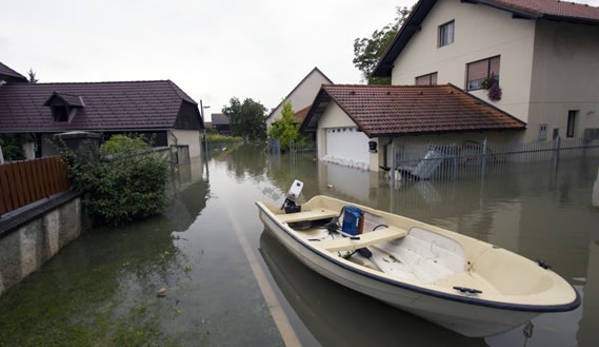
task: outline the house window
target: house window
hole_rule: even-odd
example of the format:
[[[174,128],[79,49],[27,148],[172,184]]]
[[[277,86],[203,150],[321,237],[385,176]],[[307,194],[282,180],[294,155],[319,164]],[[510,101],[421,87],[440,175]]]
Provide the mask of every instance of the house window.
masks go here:
[[[566,134],[568,138],[574,137],[575,133],[576,121],[578,111],[574,110],[570,110],[569,112],[568,110],[567,130],[567,134]]]
[[[481,60],[467,64],[467,81],[466,90],[476,90],[484,88],[482,85],[484,80],[488,78],[493,78],[498,84],[500,73],[500,56],[490,58]]]
[[[416,82],[415,80],[416,85],[437,85],[437,72],[433,73],[416,77]]]
[[[547,138],[547,124],[540,124],[539,127],[538,140],[541,141],[545,141]]]
[[[68,122],[69,120],[69,113],[66,106],[54,106],[51,108],[53,117],[55,122]]]
[[[454,33],[455,21],[452,21],[447,23],[440,26],[439,27],[439,47],[442,47],[450,44],[454,42]]]

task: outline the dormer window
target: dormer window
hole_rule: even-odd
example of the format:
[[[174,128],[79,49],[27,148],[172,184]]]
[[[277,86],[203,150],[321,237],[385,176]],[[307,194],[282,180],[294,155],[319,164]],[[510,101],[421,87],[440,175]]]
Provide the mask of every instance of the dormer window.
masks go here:
[[[68,108],[65,106],[52,106],[51,108],[54,121],[57,122],[68,122],[69,120],[69,115]]]
[[[52,115],[54,122],[71,122],[79,110],[85,107],[82,96],[79,96],[54,92],[50,98],[43,105],[50,107]]]

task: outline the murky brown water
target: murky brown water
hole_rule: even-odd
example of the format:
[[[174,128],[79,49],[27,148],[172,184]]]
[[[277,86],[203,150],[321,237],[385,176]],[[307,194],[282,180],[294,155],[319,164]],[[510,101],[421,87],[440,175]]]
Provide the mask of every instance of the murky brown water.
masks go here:
[[[134,332],[151,333],[163,345],[202,346],[270,346],[283,344],[238,238],[243,235],[271,284],[301,343],[306,346],[439,346],[523,346],[526,342],[521,329],[485,339],[469,339],[342,287],[312,272],[288,254],[258,219],[255,201],[266,200],[281,203],[291,182],[297,178],[304,182],[303,198],[325,194],[415,218],[487,241],[534,259],[544,259],[557,272],[573,284],[583,297],[583,305],[573,312],[543,315],[534,320],[534,333],[527,346],[594,346],[599,337],[599,210],[591,207],[591,188],[597,173],[597,161],[580,164],[563,163],[557,176],[543,170],[491,178],[484,181],[422,182],[399,185],[394,189],[379,175],[316,162],[310,154],[294,157],[264,155],[254,147],[240,147],[226,152],[213,152],[207,162],[197,162],[179,171],[179,195],[166,215],[126,228],[92,232],[75,241],[24,283],[0,299],[0,346],[27,345],[27,339],[8,339],[8,332],[42,334],[53,329],[44,310],[64,310],[59,316],[64,322],[54,329],[69,330],[73,324],[89,330],[102,314],[122,322]],[[109,337],[121,330],[109,324],[90,339],[98,345],[125,345]],[[54,306],[38,297],[47,289],[55,295]],[[74,307],[69,298],[91,292],[85,301]],[[161,287],[167,287],[167,297],[158,299],[154,292]],[[26,300],[35,302],[26,311],[21,304]],[[44,331],[24,327],[32,324],[44,326]]]

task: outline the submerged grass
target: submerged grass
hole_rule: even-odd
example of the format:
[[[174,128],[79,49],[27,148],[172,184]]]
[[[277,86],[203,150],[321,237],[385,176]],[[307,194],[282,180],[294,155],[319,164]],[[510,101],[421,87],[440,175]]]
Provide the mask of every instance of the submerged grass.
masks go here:
[[[0,303],[0,347],[32,346],[181,346],[178,342],[166,336],[161,332],[159,323],[160,315],[160,305],[138,306],[122,310],[122,304],[117,293],[118,284],[113,275],[113,269],[109,266],[100,266],[91,271],[86,271],[70,276],[66,283],[57,278],[53,281],[39,281],[35,274],[26,281],[6,293]]]

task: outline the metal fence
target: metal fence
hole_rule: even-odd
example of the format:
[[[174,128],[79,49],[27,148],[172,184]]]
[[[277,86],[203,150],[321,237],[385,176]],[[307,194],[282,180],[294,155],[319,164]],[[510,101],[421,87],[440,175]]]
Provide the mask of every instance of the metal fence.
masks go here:
[[[561,161],[597,159],[599,155],[599,141],[592,141],[571,138],[563,139],[558,137],[552,141],[538,141],[521,144],[494,144],[486,140],[480,143],[470,141],[460,144],[438,145],[433,143],[425,145],[413,145],[405,144],[393,146],[391,150],[391,166],[397,169],[388,173],[398,180],[452,180],[472,178],[482,178],[488,175],[499,175],[506,172],[514,172],[526,170],[552,170],[557,171]]]
[[[288,153],[294,154],[315,151],[315,145],[310,141],[302,143],[298,143],[294,141],[289,142]],[[265,152],[272,154],[281,154],[282,150],[279,140],[269,140],[266,145]]]

